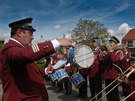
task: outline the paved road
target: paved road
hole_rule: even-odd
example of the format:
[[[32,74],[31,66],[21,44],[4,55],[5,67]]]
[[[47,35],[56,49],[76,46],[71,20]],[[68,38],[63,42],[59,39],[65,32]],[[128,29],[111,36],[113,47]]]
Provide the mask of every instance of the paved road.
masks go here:
[[[73,85],[73,89],[72,94],[68,95],[64,95],[64,90],[62,91],[57,91],[57,87],[55,86],[51,86],[51,82],[49,81],[47,81],[46,84],[47,90],[48,88],[49,97],[49,101],[89,101],[89,97],[85,99],[81,100],[83,99],[80,99],[76,98],[76,95],[78,95],[78,89],[75,89]],[[0,101],[1,101],[2,91],[2,87],[0,83]],[[90,96],[89,89],[88,91],[88,95]]]
[[[75,97],[78,93],[78,90],[74,88],[74,85],[73,87],[73,91],[71,95],[64,95],[64,90],[62,91],[57,91],[57,87],[55,86],[51,86],[51,82],[49,81],[47,81],[46,84],[47,90],[48,88],[49,97],[49,101],[89,101],[90,94],[89,89],[88,87],[88,98],[84,99],[79,99]],[[1,100],[2,92],[2,88],[0,83],[0,98]],[[103,97],[105,98],[101,101],[106,101],[106,97]],[[122,89],[120,88],[119,88],[120,90]]]
[[[57,88],[58,87],[52,86],[51,87],[49,82],[47,82],[47,87],[49,95],[49,99],[51,99],[48,101],[89,101],[89,98],[83,99],[84,100],[80,99],[79,99],[75,96],[78,95],[78,89],[75,89],[73,85],[73,87],[72,94],[68,95],[64,95],[64,90],[62,91],[57,91],[56,87]],[[89,91],[88,90],[88,95],[90,95]]]
[[[2,97],[1,99],[2,95],[2,85],[0,83],[0,101],[1,101]]]

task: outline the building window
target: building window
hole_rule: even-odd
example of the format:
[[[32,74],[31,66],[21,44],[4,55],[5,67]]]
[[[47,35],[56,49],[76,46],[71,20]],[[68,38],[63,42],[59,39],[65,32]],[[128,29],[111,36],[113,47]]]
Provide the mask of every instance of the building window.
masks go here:
[[[133,47],[133,40],[129,41],[128,42],[128,47]]]

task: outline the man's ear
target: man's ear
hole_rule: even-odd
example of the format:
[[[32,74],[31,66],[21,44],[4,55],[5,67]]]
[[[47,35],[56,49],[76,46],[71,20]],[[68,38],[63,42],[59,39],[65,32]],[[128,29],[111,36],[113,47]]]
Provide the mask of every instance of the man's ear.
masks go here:
[[[19,36],[20,37],[22,33],[21,34],[22,30],[23,29],[18,28],[17,31],[17,36]]]

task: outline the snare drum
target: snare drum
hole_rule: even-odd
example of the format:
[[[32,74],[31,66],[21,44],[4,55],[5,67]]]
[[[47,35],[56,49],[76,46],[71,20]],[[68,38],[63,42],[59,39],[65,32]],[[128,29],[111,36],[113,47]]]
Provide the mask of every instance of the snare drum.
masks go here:
[[[91,48],[87,45],[86,45],[82,44],[84,45],[79,45],[76,47],[71,47],[69,51],[68,58],[68,59],[72,66],[73,65],[74,67],[81,68],[79,67],[84,68],[88,68],[93,64],[94,60],[94,54]]]
[[[68,80],[69,78],[68,74],[67,74],[66,70],[62,69],[60,69],[56,71],[57,76],[58,78],[58,82],[64,82]]]
[[[52,73],[54,74],[50,74],[51,80],[53,81],[58,80],[58,77],[56,73]]]
[[[74,88],[80,88],[86,81],[85,80],[80,73],[77,73],[73,74],[70,78],[71,83],[76,87]]]

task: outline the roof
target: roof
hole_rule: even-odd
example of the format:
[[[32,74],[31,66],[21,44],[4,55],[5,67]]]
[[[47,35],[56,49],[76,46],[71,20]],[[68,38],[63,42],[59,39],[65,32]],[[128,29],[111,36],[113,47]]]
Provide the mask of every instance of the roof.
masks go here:
[[[131,29],[124,37],[122,40],[131,40],[135,39],[135,29]]]

